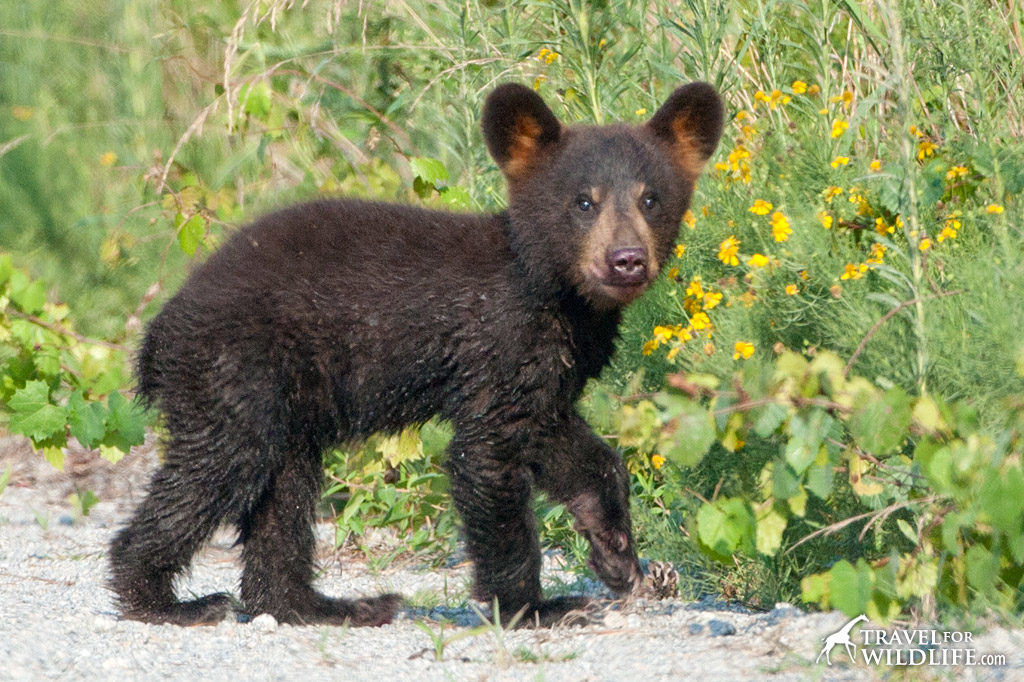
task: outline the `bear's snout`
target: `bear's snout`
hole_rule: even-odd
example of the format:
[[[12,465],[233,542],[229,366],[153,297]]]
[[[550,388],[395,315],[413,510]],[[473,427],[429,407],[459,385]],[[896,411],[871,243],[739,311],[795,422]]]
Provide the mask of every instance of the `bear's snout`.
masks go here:
[[[606,260],[610,275],[610,284],[631,286],[647,282],[647,267],[648,257],[646,249],[642,247],[629,247],[610,250],[606,255]]]

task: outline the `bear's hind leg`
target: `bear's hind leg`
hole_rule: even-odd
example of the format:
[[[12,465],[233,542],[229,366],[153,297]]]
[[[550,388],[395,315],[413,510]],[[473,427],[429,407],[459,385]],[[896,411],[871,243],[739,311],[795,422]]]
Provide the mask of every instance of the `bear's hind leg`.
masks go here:
[[[316,505],[319,499],[322,472],[319,454],[297,452],[289,457],[285,465],[270,482],[265,494],[241,521],[244,567],[241,583],[241,595],[247,611],[254,616],[264,613],[272,614],[279,622],[295,624],[349,624],[355,626],[379,626],[391,621],[401,602],[401,596],[393,594],[354,600],[330,598],[313,590],[315,537],[313,531]]]
[[[124,617],[145,622],[184,625],[212,624],[222,620],[230,610],[231,600],[227,594],[219,593],[188,601],[178,601],[174,593],[173,582],[188,566],[195,552],[208,540],[223,518],[224,507],[220,499],[199,499],[197,488],[188,481],[188,474],[172,464],[166,464],[153,475],[148,495],[136,510],[130,522],[116,534],[110,549],[110,559],[112,571],[111,587],[116,594]]]

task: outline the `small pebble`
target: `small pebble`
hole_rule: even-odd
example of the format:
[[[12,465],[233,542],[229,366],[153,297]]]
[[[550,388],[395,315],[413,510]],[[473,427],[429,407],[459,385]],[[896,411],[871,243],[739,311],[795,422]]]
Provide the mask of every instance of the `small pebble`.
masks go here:
[[[733,624],[729,622],[715,619],[708,622],[709,633],[712,637],[721,636],[730,636],[736,634],[737,630]]]
[[[278,627],[278,623],[272,614],[265,613],[259,615],[252,619],[250,626],[258,631],[265,632],[272,632],[276,631]]]

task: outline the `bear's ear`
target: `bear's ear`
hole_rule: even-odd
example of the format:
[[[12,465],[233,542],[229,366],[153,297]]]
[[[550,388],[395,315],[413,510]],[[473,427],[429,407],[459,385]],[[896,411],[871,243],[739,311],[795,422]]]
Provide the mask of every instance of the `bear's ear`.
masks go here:
[[[482,126],[485,142],[490,153],[509,181],[513,184],[527,177],[546,147],[557,142],[561,133],[561,125],[555,116],[536,92],[522,85],[509,83],[499,86],[486,99],[482,115]]]
[[[706,83],[694,82],[676,89],[652,118],[647,125],[659,139],[668,144],[670,157],[678,172],[691,182],[695,181],[717,146],[722,132],[724,115],[722,101],[712,86]]]

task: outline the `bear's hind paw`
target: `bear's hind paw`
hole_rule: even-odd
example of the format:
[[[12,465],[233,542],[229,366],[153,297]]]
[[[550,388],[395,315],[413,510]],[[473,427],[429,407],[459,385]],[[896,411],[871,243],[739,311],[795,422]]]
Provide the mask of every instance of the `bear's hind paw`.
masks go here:
[[[152,624],[169,624],[181,626],[215,625],[223,620],[232,609],[233,599],[228,593],[216,593],[193,600],[177,602],[157,609],[141,611],[125,611],[124,617],[130,619]]]

